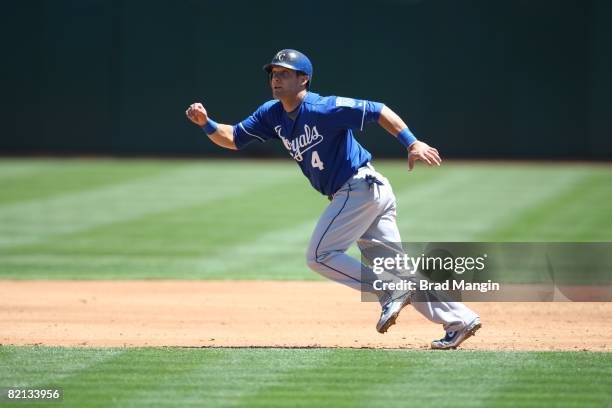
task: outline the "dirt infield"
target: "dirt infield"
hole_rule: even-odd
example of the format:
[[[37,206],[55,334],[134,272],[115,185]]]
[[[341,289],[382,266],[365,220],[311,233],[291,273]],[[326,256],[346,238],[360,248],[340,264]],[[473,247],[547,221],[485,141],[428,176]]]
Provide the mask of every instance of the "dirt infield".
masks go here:
[[[378,304],[360,302],[360,293],[331,282],[195,281],[0,281],[0,345],[118,346],[259,347],[344,347],[367,348],[427,348],[430,341],[443,335],[441,327],[430,323],[409,307],[402,312],[397,324],[385,336],[374,331],[379,312]],[[464,343],[464,349],[493,350],[569,350],[612,351],[612,303],[569,303],[474,303],[470,305],[482,316],[483,328],[477,336]]]

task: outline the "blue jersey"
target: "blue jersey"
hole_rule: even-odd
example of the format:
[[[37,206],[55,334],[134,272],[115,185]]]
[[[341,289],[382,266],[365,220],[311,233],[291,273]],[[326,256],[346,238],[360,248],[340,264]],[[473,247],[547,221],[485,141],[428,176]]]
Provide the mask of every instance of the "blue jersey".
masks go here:
[[[323,97],[314,93],[308,92],[296,113],[293,121],[284,110],[280,101],[272,100],[263,104],[249,117],[234,127],[234,143],[239,150],[254,141],[264,142],[271,139],[279,139],[315,189],[325,195],[333,194],[366,163],[372,159],[371,154],[357,142],[353,135],[352,129],[362,129],[365,123],[377,121],[384,104],[335,96]]]

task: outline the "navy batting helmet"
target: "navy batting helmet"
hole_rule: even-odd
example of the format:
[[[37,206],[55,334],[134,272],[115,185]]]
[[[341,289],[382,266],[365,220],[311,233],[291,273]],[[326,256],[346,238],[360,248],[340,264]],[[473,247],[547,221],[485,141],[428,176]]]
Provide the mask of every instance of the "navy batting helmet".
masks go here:
[[[312,82],[313,72],[313,67],[307,56],[297,50],[289,49],[283,49],[275,54],[272,60],[269,64],[264,65],[263,69],[269,74],[272,70],[272,66],[279,66],[302,72],[309,76],[309,82]]]

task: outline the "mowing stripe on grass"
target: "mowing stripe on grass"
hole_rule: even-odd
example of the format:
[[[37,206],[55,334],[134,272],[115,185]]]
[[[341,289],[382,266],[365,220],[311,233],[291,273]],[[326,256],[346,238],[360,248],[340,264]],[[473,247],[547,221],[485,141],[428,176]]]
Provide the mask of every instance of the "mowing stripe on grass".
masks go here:
[[[562,194],[574,185],[582,182],[587,176],[584,171],[577,170],[534,172],[529,169],[513,168],[507,169],[494,167],[484,172],[478,168],[451,167],[445,171],[451,172],[442,179],[447,181],[436,189],[434,185],[427,194],[412,194],[409,190],[398,196],[399,215],[398,220],[405,241],[471,241],[483,239],[491,229],[500,223],[515,219],[524,211],[537,204]],[[419,217],[406,217],[401,214],[417,213]],[[501,235],[495,239],[506,240]],[[513,185],[505,185],[511,181]],[[525,236],[530,236],[528,231]]]
[[[531,358],[529,353],[511,353],[499,358],[496,354],[460,352],[456,355],[443,356],[438,359],[429,355],[436,351],[419,353],[410,353],[404,360],[403,365],[387,373],[386,378],[368,391],[372,395],[380,395],[373,404],[367,403],[358,404],[362,407],[385,407],[391,405],[397,400],[405,402],[409,401],[411,406],[434,406],[441,407],[448,406],[491,407],[486,401],[491,395],[495,395],[504,384],[516,377],[521,368],[523,362]],[[474,376],[486,372],[478,381],[474,381]],[[453,362],[449,364],[446,358],[454,358]]]
[[[166,172],[189,166],[186,162],[169,162],[89,160],[72,160],[43,161],[39,167],[35,162],[19,171],[11,171],[12,167],[8,166],[0,166],[0,207],[11,203],[33,201],[75,192],[90,191],[94,189],[135,180],[154,177]],[[8,174],[3,174],[6,169]]]
[[[373,398],[372,390],[392,379],[397,372],[410,366],[410,359],[400,354],[394,354],[396,359],[392,359],[388,353],[378,353],[376,359],[368,358],[367,354],[346,352],[340,349],[334,349],[324,353],[317,349],[318,364],[312,367],[302,368],[297,368],[286,374],[285,381],[274,384],[268,384],[253,395],[244,398],[241,405],[255,407],[265,407],[282,406],[282,401],[291,401],[291,406],[298,407],[326,406],[345,407],[357,406],[364,401],[376,406],[378,397]],[[384,392],[380,397],[385,398]]]
[[[119,355],[66,378],[61,382],[65,388],[64,405],[70,407],[107,407],[111,406],[128,407],[176,406],[177,398],[182,406],[197,402],[203,395],[199,393],[193,396],[193,392],[183,393],[182,390],[194,390],[205,385],[207,378],[201,384],[195,371],[203,366],[217,367],[214,374],[220,375],[223,355],[219,353],[189,354],[186,350],[172,349],[159,350],[149,349],[128,349]]]
[[[41,369],[49,369],[52,364],[62,367],[53,374],[47,376],[46,381],[24,382],[23,386],[35,386],[39,384],[53,384],[63,387],[65,391],[63,405],[69,407],[89,406],[94,407],[118,406],[126,407],[173,406],[181,405],[205,406],[241,406],[242,401],[256,395],[260,388],[273,384],[279,384],[291,379],[291,372],[307,369],[320,363],[322,356],[332,351],[322,350],[312,353],[308,350],[264,349],[247,350],[218,349],[70,349],[54,348],[51,353],[44,351],[36,356],[42,361],[41,365],[34,364],[22,370],[21,374],[37,380]],[[93,355],[106,354],[106,350],[116,350],[115,355],[101,359],[99,363],[85,366],[76,372],[72,367],[63,368],[60,362],[49,355],[54,353],[67,355],[66,361],[89,360],[82,353]],[[28,364],[27,356],[22,361]]]
[[[0,347],[0,387],[41,387],[53,385],[62,386],[70,377],[79,376],[83,371],[94,370],[96,366],[125,352],[127,350],[114,348],[100,349],[95,352],[91,352],[87,349],[72,349],[68,352],[62,348],[34,347]]]
[[[214,350],[193,350],[190,354],[198,354],[199,365],[187,374],[164,380],[165,388],[143,390],[122,401],[122,406],[152,406],[143,402],[155,402],[155,406],[175,406],[175,399],[168,395],[168,389],[183,389],[187,397],[185,402],[195,406],[200,405],[226,407],[246,406],[250,406],[254,396],[262,389],[272,384],[282,384],[292,380],[294,372],[308,369],[319,364],[323,355],[331,352],[324,350],[312,353],[307,350],[265,349],[243,350],[218,349]],[[207,355],[215,355],[216,359],[202,360]],[[187,351],[182,349],[181,354]]]
[[[520,361],[529,356],[521,354],[514,356],[515,364],[511,369],[496,372],[495,379],[472,384],[473,375],[486,365],[486,354],[476,358],[470,354],[462,354],[453,365],[444,363],[446,355],[436,356],[426,352],[409,353],[398,351],[379,352],[373,355],[368,352],[355,353],[345,350],[334,350],[320,365],[306,370],[296,371],[289,381],[262,389],[255,397],[244,401],[245,406],[274,406],[276,401],[290,399],[293,406],[321,406],[331,399],[335,401],[333,406],[360,407],[426,406],[455,406],[459,400],[461,406],[478,406],[479,398],[494,392],[502,379],[512,377],[514,370],[520,369]],[[473,373],[466,375],[464,371]]]
[[[515,376],[502,383],[497,392],[488,396],[484,401],[485,406],[513,407],[517,405],[531,407],[553,406],[572,407],[598,407],[609,406],[612,402],[612,353],[558,353],[537,352],[533,353],[520,353],[528,356],[515,371]],[[495,371],[501,371],[506,369],[504,362],[507,356],[514,353],[490,353],[497,359]]]
[[[570,183],[557,194],[537,202],[532,202],[528,208],[521,212],[516,214],[508,221],[494,224],[487,235],[491,237],[500,236],[526,240],[536,235],[541,241],[603,241],[610,240],[610,231],[604,227],[609,221],[612,214],[612,182],[612,171],[605,172],[601,171],[594,174],[584,175],[578,182]]]
[[[63,234],[81,231],[101,225],[124,221],[147,214],[160,212],[175,208],[185,207],[230,196],[239,196],[282,181],[289,176],[272,169],[261,168],[253,171],[261,172],[258,183],[227,183],[228,179],[239,178],[243,169],[227,169],[217,170],[200,166],[179,170],[150,179],[124,183],[90,191],[67,194],[57,197],[3,206],[0,207],[0,247],[8,247],[38,242]]]

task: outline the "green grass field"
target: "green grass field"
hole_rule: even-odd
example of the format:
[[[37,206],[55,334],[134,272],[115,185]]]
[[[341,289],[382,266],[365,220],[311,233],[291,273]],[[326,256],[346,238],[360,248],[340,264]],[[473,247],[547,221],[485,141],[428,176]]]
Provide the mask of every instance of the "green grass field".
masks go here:
[[[1,160],[0,168],[0,278],[21,279],[129,279],[152,278],[183,279],[323,279],[305,267],[304,251],[319,214],[329,202],[311,188],[294,163],[287,161],[272,162],[232,161]],[[404,162],[383,162],[375,164],[392,182],[398,201],[398,221],[403,241],[612,241],[612,166],[576,164],[541,165],[515,164],[450,164],[434,169],[420,167],[408,174]]]
[[[321,278],[306,268],[303,255],[312,229],[327,200],[311,189],[294,162],[194,160],[98,160],[4,159],[0,161],[0,279],[234,279],[316,280]],[[102,349],[1,346],[0,351],[0,387],[56,385],[65,389],[64,406],[358,406],[612,406],[612,353],[439,352],[384,350],[274,349]],[[391,180],[398,200],[398,222],[405,241],[612,241],[612,165],[567,164],[451,163],[431,170],[421,166],[409,174],[404,162],[379,162],[374,165]]]
[[[461,406],[575,406],[608,406],[612,387],[612,353],[586,353],[464,352],[411,352],[391,350],[295,349],[81,349],[0,347],[3,369],[0,373],[0,383],[23,387],[61,386],[64,390],[64,407],[232,406],[267,407],[283,405],[309,407],[318,406],[348,407]]]

